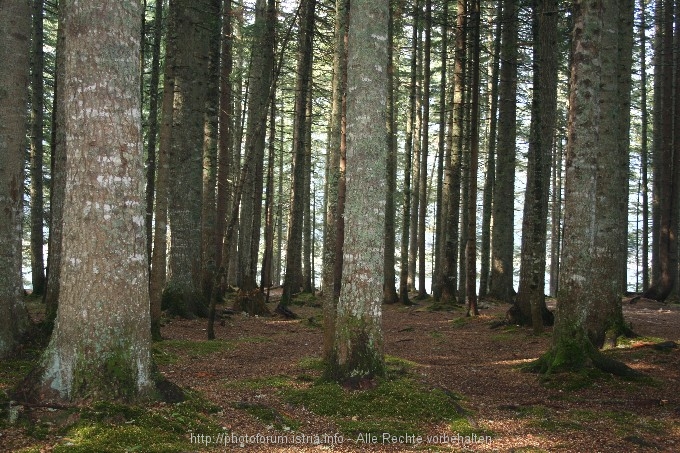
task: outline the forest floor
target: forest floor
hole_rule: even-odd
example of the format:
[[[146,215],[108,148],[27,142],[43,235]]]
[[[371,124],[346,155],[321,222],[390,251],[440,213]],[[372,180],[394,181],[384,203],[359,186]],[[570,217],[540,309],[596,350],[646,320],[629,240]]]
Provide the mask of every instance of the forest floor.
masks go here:
[[[383,328],[388,369],[387,378],[358,391],[319,381],[322,371],[322,315],[318,300],[307,298],[302,306],[292,307],[301,319],[231,315],[216,324],[217,341],[206,341],[206,320],[169,319],[162,331],[165,340],[154,345],[154,354],[160,374],[187,391],[190,400],[183,403],[153,403],[142,408],[92,403],[88,408],[13,408],[18,421],[9,423],[10,409],[0,413],[0,451],[258,451],[265,452],[332,451],[336,452],[379,451],[621,452],[680,451],[680,349],[670,344],[654,347],[660,343],[680,340],[680,305],[666,305],[642,299],[633,305],[624,300],[624,315],[639,336],[605,352],[648,376],[643,379],[627,380],[596,372],[554,375],[547,381],[520,368],[549,349],[551,330],[537,336],[529,329],[511,325],[499,325],[508,306],[485,301],[479,317],[466,319],[463,307],[438,312],[426,301],[414,306],[383,306]],[[5,363],[0,370],[0,398],[35,361],[39,350]]]

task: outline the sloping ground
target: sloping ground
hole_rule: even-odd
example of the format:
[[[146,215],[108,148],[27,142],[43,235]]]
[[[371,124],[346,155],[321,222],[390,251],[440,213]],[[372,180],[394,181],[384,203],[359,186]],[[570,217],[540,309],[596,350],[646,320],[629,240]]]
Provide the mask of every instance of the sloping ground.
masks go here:
[[[217,342],[206,342],[205,320],[172,320],[162,329],[166,340],[154,346],[160,373],[181,387],[193,389],[212,405],[206,416],[211,423],[189,424],[183,436],[189,446],[182,451],[516,451],[613,452],[680,451],[680,352],[677,347],[658,350],[651,345],[669,340],[680,341],[680,307],[641,300],[634,305],[624,304],[625,317],[641,337],[609,353],[650,377],[641,381],[628,381],[605,375],[588,374],[557,376],[542,384],[537,376],[519,371],[519,367],[548,349],[551,332],[535,337],[529,330],[513,326],[492,327],[504,316],[506,305],[486,304],[479,318],[464,318],[464,310],[430,311],[427,303],[412,307],[384,306],[383,327],[391,381],[359,392],[329,387],[319,394],[320,359],[322,339],[321,308],[308,306],[294,308],[301,320],[233,315],[216,327]],[[36,450],[50,451],[54,445],[79,444],[65,433],[60,439],[55,428],[38,440],[24,428],[0,425],[0,444],[9,450],[32,446]],[[145,445],[144,439],[137,439],[136,451],[160,451]],[[137,423],[131,416],[124,423]],[[168,405],[150,410],[167,410]]]

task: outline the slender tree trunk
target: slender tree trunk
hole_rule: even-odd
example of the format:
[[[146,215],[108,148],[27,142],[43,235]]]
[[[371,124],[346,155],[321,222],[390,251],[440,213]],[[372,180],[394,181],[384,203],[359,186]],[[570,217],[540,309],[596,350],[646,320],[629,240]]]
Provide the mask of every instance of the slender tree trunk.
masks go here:
[[[390,0],[388,31],[388,69],[387,88],[388,92],[387,117],[387,130],[388,152],[386,164],[386,183],[385,232],[384,276],[383,289],[383,302],[389,304],[398,302],[398,297],[395,287],[395,246],[396,242],[395,233],[395,223],[396,209],[395,204],[397,169],[397,156],[398,152],[396,114],[396,95],[398,76],[399,48],[394,36],[398,16],[401,12],[400,6]]]
[[[268,148],[267,168],[265,200],[265,209],[264,250],[261,270],[260,287],[263,290],[272,286],[272,267],[274,240],[274,219],[273,212],[275,151],[276,145],[275,141],[276,137],[276,101],[272,100],[270,108]]]
[[[163,28],[162,24],[163,16],[163,0],[156,0],[154,10],[154,22],[152,52],[152,61],[149,96],[148,138],[147,151],[146,178],[146,224],[147,246],[147,254],[149,265],[149,271],[151,272],[153,237],[153,218],[156,183],[157,156],[158,116],[159,87],[160,71],[160,58],[162,34]]]
[[[387,99],[387,51],[389,44],[387,38],[389,1],[385,0],[373,1],[358,0],[351,6],[362,13],[352,17],[349,32],[347,127],[347,202],[345,214],[347,231],[344,247],[344,267],[342,287],[338,308],[335,342],[332,360],[328,365],[329,374],[339,381],[349,381],[356,385],[363,379],[384,375],[383,340],[381,322],[381,309],[383,276],[385,183],[384,171],[387,153],[385,130]]]
[[[43,78],[44,64],[43,41],[43,0],[33,0],[32,5],[33,20],[32,33],[31,66],[31,120],[30,143],[30,177],[31,181],[30,190],[31,252],[31,263],[33,295],[42,295],[45,288],[45,279],[43,245],[44,241],[43,224],[43,143],[44,135],[43,131],[44,121],[44,85]]]
[[[447,205],[445,222],[446,226],[444,241],[445,250],[442,271],[442,289],[441,302],[450,304],[456,302],[459,237],[459,227],[461,180],[461,164],[464,118],[464,101],[466,54],[466,21],[467,9],[466,0],[458,0],[457,7],[455,50],[453,77],[453,106],[451,115],[447,148],[448,161],[445,167],[445,186],[444,201]]]
[[[232,4],[231,0],[224,0],[222,7],[222,30],[220,72],[220,97],[217,172],[216,205],[215,231],[214,236],[216,253],[215,258],[215,266],[220,273],[224,271],[224,266],[229,264],[222,261],[223,252],[223,241],[228,220],[227,212],[231,204],[234,188],[232,170],[233,150],[234,146],[234,97],[232,81],[233,63],[233,47]]]
[[[55,78],[53,96],[52,116],[51,163],[50,173],[52,177],[50,189],[50,231],[48,244],[49,250],[47,262],[47,283],[43,301],[46,307],[46,322],[51,328],[57,313],[59,298],[59,284],[61,264],[61,246],[63,231],[63,218],[65,183],[66,153],[65,144],[66,138],[63,126],[65,105],[62,93],[62,87],[64,83],[64,33],[63,18],[60,13],[57,35],[55,66]]]
[[[267,112],[273,78],[275,9],[274,0],[257,0],[255,26],[256,33],[252,46],[252,60],[249,77],[249,90],[251,94],[248,106],[245,149],[247,157],[244,162],[245,171],[243,175],[241,209],[239,231],[239,267],[241,273],[240,289],[245,292],[255,289],[257,285],[255,280],[259,248],[262,202],[263,168]]]
[[[420,183],[421,142],[422,122],[422,84],[423,76],[422,41],[422,22],[420,18],[422,6],[421,0],[416,0],[414,6],[412,51],[416,62],[414,69],[415,78],[413,88],[415,92],[415,102],[412,131],[413,136],[412,143],[412,182],[409,242],[409,256],[408,260],[409,272],[409,289],[416,289],[415,280],[418,261],[418,227],[420,192],[421,188]]]
[[[218,270],[216,266],[216,256],[218,251],[215,247],[216,197],[218,138],[219,109],[220,105],[220,65],[221,25],[220,20],[221,0],[209,0],[209,19],[202,25],[206,28],[209,50],[204,121],[202,197],[201,222],[201,289],[204,300],[209,301],[211,296],[213,283]]]
[[[148,396],[152,388],[148,281],[144,225],[144,183],[139,92],[140,2],[122,1],[103,4],[88,2],[64,2],[62,8],[65,30],[64,98],[72,101],[65,104],[64,128],[67,138],[66,190],[63,215],[64,227],[59,309],[53,335],[39,365],[37,397],[44,400],[138,399]]]
[[[518,8],[516,0],[504,0],[502,16],[502,41],[500,54],[501,62],[500,70],[497,168],[494,190],[492,217],[493,221],[491,258],[492,263],[489,295],[510,303],[514,292],[513,285],[514,189],[516,152],[516,108],[517,86],[517,12]]]
[[[490,86],[490,110],[489,131],[487,153],[487,165],[484,189],[480,260],[479,298],[483,300],[487,295],[489,283],[491,244],[491,217],[496,168],[496,152],[498,97],[500,58],[500,51],[502,27],[501,21],[503,0],[498,0],[496,28],[493,47],[493,56]]]
[[[533,4],[533,33],[534,41],[533,92],[527,174],[522,233],[522,246],[519,289],[514,307],[511,311],[514,322],[525,325],[532,325],[535,334],[542,333],[544,325],[552,325],[553,317],[545,303],[545,284],[546,248],[548,209],[548,196],[550,177],[550,168],[554,146],[555,128],[557,108],[557,91],[558,57],[557,49],[558,7],[557,0],[535,0]]]
[[[431,52],[432,6],[432,0],[426,0],[426,8],[424,26],[423,73],[423,111],[421,127],[422,144],[420,153],[419,190],[417,233],[418,249],[418,299],[424,299],[428,297],[426,285],[426,249],[425,245],[426,221],[428,202],[428,173],[429,127],[430,116]]]
[[[401,263],[399,297],[402,303],[410,304],[408,293],[412,283],[411,263],[415,257],[410,251],[412,247],[410,232],[412,228],[412,203],[413,197],[412,182],[414,178],[412,173],[414,157],[413,151],[415,140],[414,130],[416,121],[417,98],[417,44],[418,36],[415,18],[412,35],[412,40],[410,70],[409,105],[406,128],[406,138],[404,158],[404,197],[401,246],[400,254],[401,258]]]
[[[442,38],[440,58],[441,62],[440,80],[439,117],[437,176],[436,212],[435,225],[434,258],[432,277],[432,295],[435,300],[440,300],[441,296],[441,264],[443,257],[442,248],[444,233],[444,220],[447,214],[446,211],[447,205],[444,201],[444,164],[447,158],[446,140],[447,124],[447,71],[448,45],[449,37],[448,30],[449,26],[448,17],[449,13],[448,4],[445,4],[443,12],[443,21],[441,30]],[[450,162],[450,155],[448,162]]]
[[[663,5],[671,0],[657,0],[655,4],[654,29],[654,39],[653,44],[654,50],[653,63],[654,67],[653,92],[653,106],[652,119],[653,123],[652,150],[652,167],[653,171],[652,178],[652,214],[651,279],[650,284],[654,284],[660,280],[661,271],[660,264],[660,233],[661,229],[660,218],[661,175],[662,167],[656,164],[661,162],[661,151],[663,142],[662,125],[662,120],[664,116],[662,86],[664,62],[663,27]]]
[[[471,83],[470,144],[468,202],[468,222],[466,226],[468,231],[467,241],[465,249],[466,259],[466,282],[467,316],[475,316],[479,315],[477,304],[477,287],[476,283],[477,269],[477,249],[476,245],[477,241],[476,219],[477,215],[477,185],[479,150],[479,131],[480,53],[480,22],[481,18],[480,5],[480,0],[474,0],[471,14],[472,52]]]
[[[286,268],[283,292],[279,307],[286,307],[290,304],[293,295],[300,290],[300,281],[296,271],[300,268],[302,259],[302,238],[303,234],[306,149],[305,141],[307,136],[307,97],[310,93],[312,54],[314,12],[316,4],[316,0],[306,0],[302,7],[303,19],[300,29],[296,87],[294,133],[293,142],[293,191],[291,199],[291,218],[289,224],[286,258]]]
[[[150,301],[152,339],[157,340],[161,339],[160,327],[163,289],[166,283],[167,265],[167,231],[170,176],[170,149],[172,137],[173,106],[174,98],[174,72],[175,34],[174,15],[169,13],[166,31],[166,48],[162,99],[161,100],[161,120],[159,132],[159,145],[157,159],[157,170],[155,191],[154,224],[154,242],[151,259],[150,288]]]
[[[640,58],[641,128],[641,174],[642,198],[642,291],[646,291],[649,287],[650,278],[649,271],[649,203],[648,188],[649,184],[648,179],[648,119],[647,96],[646,33],[646,8],[647,0],[640,0],[640,53],[639,58]]]
[[[660,128],[659,134],[655,133],[655,147],[657,151],[657,163],[655,167],[658,174],[655,197],[658,198],[658,233],[658,278],[643,295],[648,298],[663,301],[671,294],[677,284],[678,247],[677,240],[678,212],[678,186],[680,182],[680,153],[674,152],[673,127],[674,94],[673,89],[673,23],[674,9],[672,1],[665,1],[663,5],[659,58],[660,65],[659,72],[661,100],[659,108],[654,110],[655,120]]]
[[[0,168],[0,246],[4,252],[0,254],[0,359],[9,356],[18,344],[28,325],[29,320],[23,301],[22,258],[22,225],[25,150],[28,120],[26,106],[27,107],[30,64],[31,5],[29,0],[4,1],[0,13],[0,102],[0,154],[2,161]]]

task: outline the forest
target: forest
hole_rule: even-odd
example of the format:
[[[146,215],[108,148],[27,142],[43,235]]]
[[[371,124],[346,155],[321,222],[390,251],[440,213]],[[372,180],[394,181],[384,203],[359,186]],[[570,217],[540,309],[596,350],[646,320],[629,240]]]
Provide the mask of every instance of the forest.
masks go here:
[[[0,0],[0,303],[0,451],[320,451],[680,451],[680,248],[680,0],[191,0]]]

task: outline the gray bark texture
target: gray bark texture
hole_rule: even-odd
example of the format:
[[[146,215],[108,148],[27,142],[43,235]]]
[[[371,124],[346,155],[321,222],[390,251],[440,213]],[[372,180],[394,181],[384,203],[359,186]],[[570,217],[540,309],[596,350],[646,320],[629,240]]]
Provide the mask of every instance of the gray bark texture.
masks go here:
[[[24,0],[4,1],[0,12],[0,102],[0,358],[9,355],[17,344],[28,323],[28,319],[23,300],[22,265],[22,216],[24,168],[24,154],[26,145],[27,107],[29,72],[29,58],[31,22],[31,12],[30,1]]]
[[[53,335],[41,361],[42,375],[38,398],[49,400],[106,399],[134,399],[147,394],[151,387],[150,324],[145,229],[144,184],[139,87],[140,3],[130,0],[118,2],[97,3],[66,1],[61,5],[64,22],[64,73],[63,96],[72,101],[65,103],[64,127],[67,157],[61,265],[59,284],[60,301]]]
[[[596,347],[603,346],[606,336],[619,328],[623,322],[621,307],[622,285],[620,268],[626,264],[620,244],[626,237],[628,154],[628,140],[621,140],[622,135],[628,138],[628,124],[631,53],[633,1],[602,0],[579,4],[575,10],[574,44],[571,82],[565,193],[565,215],[563,263],[561,268],[554,342],[558,346],[579,337],[585,337]]]
[[[168,260],[169,265],[166,285],[164,291],[164,302],[173,314],[184,316],[205,315],[206,309],[201,292],[201,221],[204,130],[204,117],[207,88],[207,73],[209,65],[209,40],[210,30],[207,25],[211,9],[209,0],[192,1],[182,0],[173,0],[170,4],[171,23],[172,27],[169,31],[169,39],[174,41],[173,69],[174,93],[171,142],[169,152],[169,188],[168,217],[170,229],[170,246]]]
[[[388,147],[386,129],[388,42],[387,36],[389,4],[387,0],[370,1],[359,0],[352,5],[352,10],[362,12],[351,17],[348,44],[347,143],[347,196],[345,208],[345,234],[342,285],[338,307],[335,341],[335,362],[330,364],[335,378],[343,381],[374,377],[384,374],[384,365],[381,317],[384,242],[385,168]]]
[[[492,262],[489,294],[493,297],[510,302],[513,291],[513,276],[514,198],[514,190],[516,151],[516,105],[517,83],[517,12],[518,8],[515,0],[504,0],[502,15],[502,41],[500,54],[501,64],[500,73],[498,135],[496,176],[493,197],[492,217],[493,221],[491,258]]]

